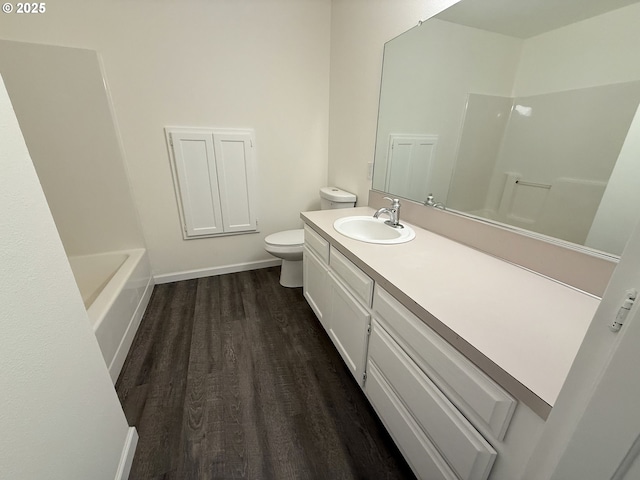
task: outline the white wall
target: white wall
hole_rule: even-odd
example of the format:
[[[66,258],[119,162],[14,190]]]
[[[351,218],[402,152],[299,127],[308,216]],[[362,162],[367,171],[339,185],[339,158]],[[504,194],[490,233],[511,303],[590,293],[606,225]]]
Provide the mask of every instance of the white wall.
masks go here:
[[[331,75],[328,183],[352,192],[358,196],[358,204],[366,206],[371,182],[367,177],[368,163],[373,162],[381,75],[383,47],[384,43],[451,5],[457,0],[333,0],[331,12]]]
[[[640,79],[640,62],[638,62],[637,47],[640,43],[640,30],[637,25],[640,14],[640,2],[632,5],[543,34],[527,39],[523,47],[522,58],[514,86],[514,96],[525,96],[631,81]]]
[[[0,15],[0,36],[9,39],[93,49],[102,57],[126,154],[133,190],[154,272],[160,274],[269,259],[273,258],[263,250],[263,236],[275,231],[300,226],[299,211],[319,208],[318,189],[327,183],[327,155],[329,99],[330,0],[268,0],[165,2],[147,0],[131,2],[60,0],[40,16]],[[168,125],[255,128],[259,177],[259,234],[183,241],[163,128]]]
[[[142,235],[106,93],[97,55],[94,51],[5,41],[0,41],[0,68],[15,111],[63,244],[68,255],[79,255],[144,247]]]
[[[128,428],[62,247],[4,86],[0,80],[0,229],[0,297],[2,334],[0,338],[0,453],[0,479],[114,479]]]
[[[638,205],[640,205],[640,190],[637,183],[640,176],[640,107],[639,107],[632,122],[606,189],[587,238],[586,245],[593,248],[608,252],[622,252],[629,237],[632,232],[638,217]]]

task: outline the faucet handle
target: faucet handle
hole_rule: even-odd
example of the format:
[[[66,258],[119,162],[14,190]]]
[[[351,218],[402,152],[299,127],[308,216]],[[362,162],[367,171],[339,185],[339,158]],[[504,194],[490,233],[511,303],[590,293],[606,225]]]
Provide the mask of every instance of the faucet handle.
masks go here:
[[[429,206],[433,206],[435,203],[434,199],[434,195],[431,193],[428,194],[426,201],[425,199],[424,205]]]
[[[400,206],[400,200],[396,198],[384,197],[383,198],[388,200],[392,202],[392,208],[399,208]]]

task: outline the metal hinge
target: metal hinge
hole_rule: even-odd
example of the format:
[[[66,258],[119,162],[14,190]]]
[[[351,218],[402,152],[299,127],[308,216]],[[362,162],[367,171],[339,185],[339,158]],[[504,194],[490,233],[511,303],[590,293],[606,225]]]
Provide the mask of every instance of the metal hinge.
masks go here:
[[[174,146],[173,141],[172,135],[170,132],[169,137],[169,141],[172,148]]]
[[[362,378],[363,384],[366,381],[367,377],[367,372],[365,372],[367,371],[363,372]]]
[[[367,335],[370,335],[372,328],[370,323],[367,328]]]
[[[609,326],[610,330],[614,332],[618,332],[621,328],[625,321],[630,311],[633,306],[638,294],[637,290],[633,289],[630,289],[625,292],[625,296],[622,305],[621,305],[615,318]]]

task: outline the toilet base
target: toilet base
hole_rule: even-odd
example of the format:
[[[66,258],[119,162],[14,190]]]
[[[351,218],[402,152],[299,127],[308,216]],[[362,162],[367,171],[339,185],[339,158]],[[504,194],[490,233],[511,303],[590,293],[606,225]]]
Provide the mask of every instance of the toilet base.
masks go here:
[[[303,260],[296,261],[286,260],[283,259],[282,262],[280,280],[280,284],[285,287],[292,288],[303,287]]]

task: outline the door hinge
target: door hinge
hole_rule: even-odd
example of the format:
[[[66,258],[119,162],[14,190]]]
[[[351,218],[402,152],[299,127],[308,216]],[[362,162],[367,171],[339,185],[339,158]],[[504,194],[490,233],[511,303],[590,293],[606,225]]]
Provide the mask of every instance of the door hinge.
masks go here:
[[[363,385],[366,380],[367,378],[367,373],[368,372],[364,371],[362,377]]]
[[[372,330],[371,324],[369,324],[367,328],[367,335],[370,335],[371,334],[371,330]]]
[[[614,320],[609,326],[610,330],[614,332],[618,332],[621,328],[625,321],[630,311],[633,306],[638,294],[637,290],[633,289],[630,289],[625,292],[625,296],[621,305]]]
[[[171,147],[175,146],[174,145],[172,135],[172,133],[170,133],[169,136],[169,142]]]

